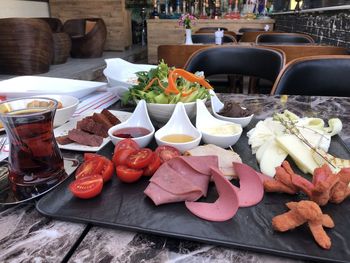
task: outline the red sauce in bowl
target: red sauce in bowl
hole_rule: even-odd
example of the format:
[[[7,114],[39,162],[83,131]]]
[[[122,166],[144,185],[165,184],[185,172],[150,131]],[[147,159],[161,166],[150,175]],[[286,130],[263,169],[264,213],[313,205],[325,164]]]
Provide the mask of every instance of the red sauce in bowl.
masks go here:
[[[148,130],[148,129],[140,127],[126,127],[128,128],[123,128],[115,131],[113,132],[113,136],[119,137],[122,138],[135,138],[144,136],[150,133],[151,131]]]

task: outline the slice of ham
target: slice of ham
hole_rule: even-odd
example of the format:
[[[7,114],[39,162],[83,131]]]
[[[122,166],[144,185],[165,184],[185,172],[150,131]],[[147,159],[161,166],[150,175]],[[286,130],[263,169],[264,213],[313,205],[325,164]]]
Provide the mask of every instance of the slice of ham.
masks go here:
[[[151,198],[156,205],[175,202],[186,201],[193,201],[197,200],[202,196],[206,195],[210,177],[210,171],[209,167],[218,167],[218,160],[216,156],[206,156],[204,157],[177,157],[170,160],[160,166],[159,168],[150,180],[150,183],[145,190],[144,193]]]
[[[261,201],[263,197],[264,193],[264,188],[263,183],[258,174],[254,169],[247,165],[242,163],[233,163],[233,166],[240,180],[240,189],[231,184],[233,188],[235,188],[237,192],[240,207],[246,207],[255,205]]]
[[[217,168],[212,168],[212,178],[216,186],[219,196],[217,200],[213,203],[198,202],[194,202],[186,201],[185,204],[188,209],[194,214],[199,217],[206,220],[219,222],[228,220],[232,218],[236,213],[239,207],[239,202],[238,197],[236,191],[232,186],[232,185]]]

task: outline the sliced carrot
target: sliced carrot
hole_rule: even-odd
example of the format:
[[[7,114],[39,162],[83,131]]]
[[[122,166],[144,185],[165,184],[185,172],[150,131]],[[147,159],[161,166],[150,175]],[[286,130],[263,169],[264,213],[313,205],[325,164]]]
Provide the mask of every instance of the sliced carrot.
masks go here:
[[[153,84],[156,80],[157,80],[160,87],[165,90],[166,88],[164,87],[159,79],[160,78],[153,78],[147,85],[144,89],[143,91],[147,91]]]
[[[175,69],[171,72],[173,72],[173,74],[177,74],[177,76],[180,76],[187,80],[191,82],[196,82],[208,89],[212,89],[212,86],[202,77],[197,76],[194,74],[187,71],[183,69]]]

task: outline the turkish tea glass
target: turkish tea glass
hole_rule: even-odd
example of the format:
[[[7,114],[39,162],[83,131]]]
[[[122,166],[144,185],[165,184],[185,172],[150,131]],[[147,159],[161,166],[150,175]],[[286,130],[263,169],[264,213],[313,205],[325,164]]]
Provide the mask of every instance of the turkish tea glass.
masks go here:
[[[54,99],[34,97],[36,98],[23,98],[10,100],[0,103],[0,108],[5,110],[0,115],[0,119],[4,126],[9,142],[9,183],[16,197],[20,200],[32,197],[49,189],[61,181],[65,176],[63,159],[55,139],[53,129],[53,120],[57,108],[58,102]]]

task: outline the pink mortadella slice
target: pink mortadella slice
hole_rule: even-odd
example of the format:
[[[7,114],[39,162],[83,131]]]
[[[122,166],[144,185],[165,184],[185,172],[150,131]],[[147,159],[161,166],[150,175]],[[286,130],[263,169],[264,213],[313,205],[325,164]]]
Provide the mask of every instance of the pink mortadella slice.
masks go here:
[[[258,174],[254,169],[247,165],[243,163],[234,163],[233,164],[235,172],[238,174],[240,185],[240,189],[232,185],[233,188],[237,189],[237,193],[239,200],[239,207],[247,207],[255,205],[261,201],[263,197],[264,193],[264,189],[262,180]]]
[[[210,221],[214,221],[219,222],[228,220],[232,218],[236,213],[239,207],[239,202],[238,197],[236,191],[232,186],[232,185],[217,168],[212,168],[212,178],[216,186],[217,191],[219,195],[218,199],[214,203],[196,202],[186,201],[185,204],[186,206],[192,213],[200,218]]]

